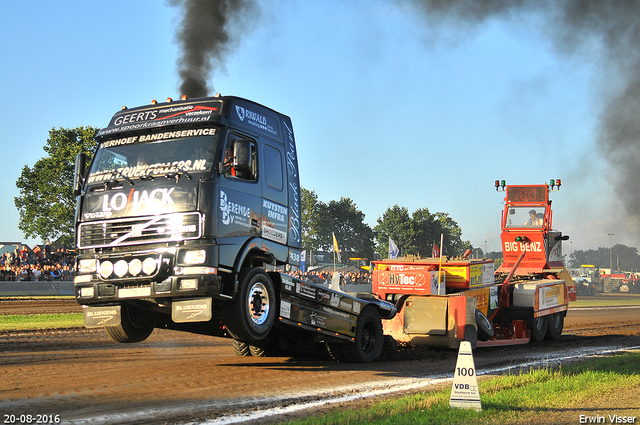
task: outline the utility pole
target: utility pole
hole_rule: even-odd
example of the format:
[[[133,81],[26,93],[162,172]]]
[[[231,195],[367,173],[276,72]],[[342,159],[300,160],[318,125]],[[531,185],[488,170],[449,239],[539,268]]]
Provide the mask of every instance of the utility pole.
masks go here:
[[[610,239],[610,245],[609,243],[610,251],[610,274],[614,273],[613,272],[612,265],[612,251],[611,236],[612,238],[613,234],[608,234],[608,235]]]

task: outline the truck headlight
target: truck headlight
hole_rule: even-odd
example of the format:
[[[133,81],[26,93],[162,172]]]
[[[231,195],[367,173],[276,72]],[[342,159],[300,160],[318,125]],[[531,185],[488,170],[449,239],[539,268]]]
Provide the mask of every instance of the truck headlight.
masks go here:
[[[110,261],[102,261],[100,265],[100,275],[103,279],[107,279],[113,273],[114,267],[112,262]]]
[[[179,289],[183,290],[188,289],[197,289],[198,287],[198,280],[196,279],[181,279],[179,285]]]
[[[203,248],[198,250],[190,250],[185,252],[184,259],[184,263],[189,264],[203,264],[206,259],[206,252]]]
[[[142,271],[147,275],[151,275],[156,269],[156,261],[155,259],[151,257],[146,257],[142,264]]]
[[[92,278],[92,276],[90,275],[76,275],[74,278],[74,283],[76,284],[83,283],[87,283],[91,282]]]
[[[124,260],[118,260],[114,266],[114,270],[115,274],[119,277],[122,277],[127,274],[129,268],[129,264]]]
[[[93,285],[89,287],[82,287],[78,288],[78,294],[80,298],[93,298],[95,293]]]
[[[80,259],[78,265],[78,272],[81,273],[92,273],[96,272],[97,268],[96,260],[94,259]]]
[[[128,266],[129,273],[133,276],[137,276],[141,272],[142,268],[142,263],[140,259],[134,258],[135,259],[131,260]]]

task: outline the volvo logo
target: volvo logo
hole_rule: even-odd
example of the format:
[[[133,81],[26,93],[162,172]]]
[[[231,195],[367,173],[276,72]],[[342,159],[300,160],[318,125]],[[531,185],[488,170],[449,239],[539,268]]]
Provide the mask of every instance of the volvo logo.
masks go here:
[[[245,117],[245,109],[242,107],[238,105],[235,106],[235,107],[237,115],[240,120],[240,121],[244,121]]]

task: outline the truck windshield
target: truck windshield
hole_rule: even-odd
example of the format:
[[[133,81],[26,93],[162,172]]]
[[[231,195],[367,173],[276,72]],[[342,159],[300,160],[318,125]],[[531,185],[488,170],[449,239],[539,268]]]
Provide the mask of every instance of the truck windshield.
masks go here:
[[[171,174],[184,174],[188,176],[197,173],[210,172],[212,168],[218,141],[218,136],[216,131],[212,129],[207,136],[191,137],[162,140],[161,136],[175,133],[160,133],[156,135],[145,135],[122,139],[107,140],[100,145],[97,151],[88,176],[87,183],[96,183],[114,180],[144,179]],[[138,142],[142,140],[154,140],[147,142]]]
[[[505,228],[540,228],[543,226],[544,218],[544,207],[518,206],[519,207],[509,206],[508,211],[504,225]]]

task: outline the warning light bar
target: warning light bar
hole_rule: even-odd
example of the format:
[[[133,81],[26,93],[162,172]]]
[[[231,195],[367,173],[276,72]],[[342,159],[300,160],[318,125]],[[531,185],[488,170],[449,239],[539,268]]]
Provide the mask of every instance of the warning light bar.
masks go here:
[[[527,243],[532,241],[526,236],[518,236],[515,238],[515,242]]]
[[[495,180],[495,187],[497,192],[500,188],[504,191],[506,186],[506,181],[504,180]]]
[[[549,183],[550,186],[553,191],[554,187],[557,187],[558,191],[561,185],[561,179],[551,179]]]

